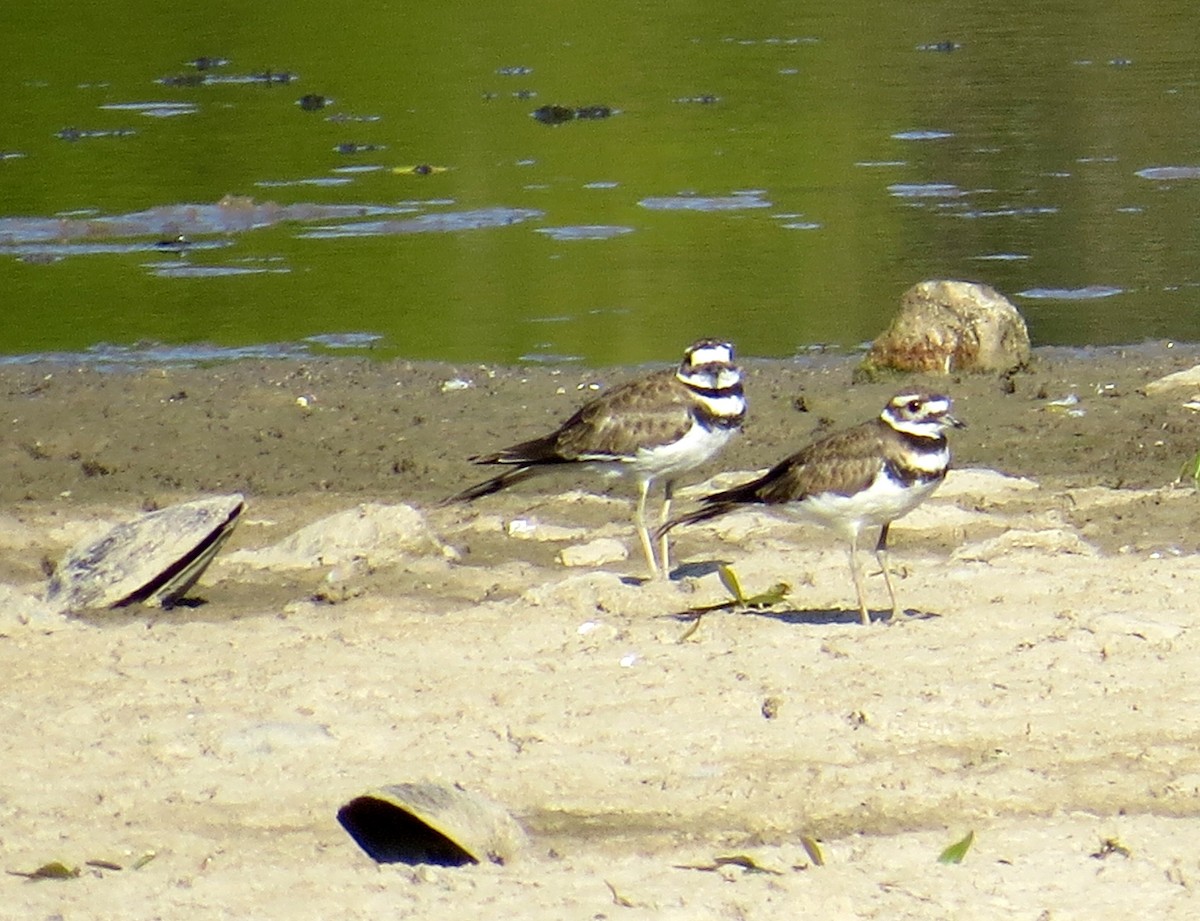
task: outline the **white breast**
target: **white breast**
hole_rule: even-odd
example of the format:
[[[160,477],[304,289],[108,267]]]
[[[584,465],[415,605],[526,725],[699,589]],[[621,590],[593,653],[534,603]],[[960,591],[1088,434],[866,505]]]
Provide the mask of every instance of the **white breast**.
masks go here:
[[[684,436],[676,442],[651,448],[641,448],[629,462],[630,470],[638,475],[656,478],[682,473],[697,467],[712,457],[723,448],[734,434],[734,430],[721,428],[709,429],[694,421],[692,426]]]
[[[829,527],[848,540],[866,527],[878,527],[895,520],[910,512],[933,492],[941,480],[905,487],[885,475],[877,477],[867,489],[849,496],[832,493],[810,495],[801,502],[787,504],[786,510],[795,517]]]

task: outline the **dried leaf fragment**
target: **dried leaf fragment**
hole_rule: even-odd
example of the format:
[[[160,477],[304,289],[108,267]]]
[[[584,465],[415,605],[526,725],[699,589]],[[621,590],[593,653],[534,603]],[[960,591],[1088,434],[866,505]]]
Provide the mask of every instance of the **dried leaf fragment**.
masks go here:
[[[972,829],[965,837],[949,846],[941,852],[938,858],[938,862],[944,864],[961,864],[967,853],[974,841],[974,832]]]

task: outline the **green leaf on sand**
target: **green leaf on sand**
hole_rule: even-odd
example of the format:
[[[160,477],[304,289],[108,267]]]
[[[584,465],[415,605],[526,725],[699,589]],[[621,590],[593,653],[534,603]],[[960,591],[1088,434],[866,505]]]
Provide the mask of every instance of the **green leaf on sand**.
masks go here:
[[[941,852],[938,858],[938,862],[944,864],[961,864],[974,841],[974,833],[972,829],[965,837],[951,845]]]
[[[69,866],[59,861],[54,861],[45,864],[32,871],[21,871],[7,870],[8,874],[25,878],[32,881],[49,879],[60,880],[71,879],[79,877],[81,872],[79,868]]]
[[[745,599],[741,588],[739,579],[731,567],[722,564],[717,571],[722,584],[733,597],[734,601],[739,604],[745,603]]]
[[[809,858],[815,866],[821,867],[825,865],[825,862],[822,850],[816,839],[806,835],[802,835],[800,841]]]

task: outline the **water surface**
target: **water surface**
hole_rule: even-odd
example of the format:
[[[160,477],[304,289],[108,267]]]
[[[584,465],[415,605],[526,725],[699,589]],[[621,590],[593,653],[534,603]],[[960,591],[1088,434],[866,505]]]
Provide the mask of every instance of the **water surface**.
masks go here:
[[[1036,344],[1103,344],[1157,338],[1200,340],[1200,152],[1192,126],[1200,123],[1200,9],[1179,0],[1157,4],[1060,2],[1030,10],[977,2],[898,4],[856,0],[818,11],[792,2],[675,5],[534,3],[414,4],[344,8],[303,0],[282,6],[117,2],[99,8],[14,2],[0,7],[0,30],[20,53],[0,72],[0,282],[6,294],[0,356],[104,350],[155,355],[340,349],[378,356],[478,361],[565,360],[611,363],[670,360],[697,335],[731,336],[746,354],[786,358],[819,343],[852,349],[881,330],[904,289],[925,277],[961,277],[993,283],[1024,311]],[[570,117],[548,124],[549,109]]]

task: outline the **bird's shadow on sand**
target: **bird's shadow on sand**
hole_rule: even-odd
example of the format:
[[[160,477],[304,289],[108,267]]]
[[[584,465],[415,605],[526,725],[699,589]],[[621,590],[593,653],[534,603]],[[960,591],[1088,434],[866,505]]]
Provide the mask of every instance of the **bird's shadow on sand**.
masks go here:
[[[747,609],[732,612],[739,614],[750,614],[780,621],[787,624],[808,625],[861,625],[861,615],[857,609],[841,610],[807,610]],[[892,617],[890,611],[869,611],[871,624],[887,625],[909,621],[938,619],[942,616],[934,612],[924,612],[913,610],[905,610],[899,619]]]
[[[691,578],[700,578],[704,576],[719,572],[721,567],[730,565],[727,561],[717,560],[682,564],[672,569],[669,575],[669,581],[676,582]],[[652,580],[642,576],[625,575],[621,577],[621,582],[627,585],[636,586],[644,585]]]
[[[857,609],[804,610],[779,606],[773,608],[739,607],[731,600],[730,604],[701,611],[692,610],[663,615],[682,623],[693,623],[700,618],[713,615],[753,616],[774,620],[791,625],[822,626],[861,626],[861,616]],[[911,621],[939,619],[942,615],[932,612],[906,610],[899,619],[893,618],[890,611],[870,612],[871,624],[884,626]]]
[[[731,598],[729,603],[704,609],[690,610],[666,615],[681,622],[692,622],[708,614],[752,615],[776,620],[787,624],[817,626],[844,625],[861,625],[861,615],[857,608],[843,609],[800,609],[782,604],[765,607],[740,605]],[[721,567],[731,565],[726,560],[707,560],[682,564],[672,570],[669,578],[673,581],[701,577],[719,572]],[[894,618],[888,610],[869,612],[871,624],[902,623],[911,620],[926,620],[940,618],[940,614],[906,609],[900,618]],[[626,579],[629,584],[640,584],[646,580]]]

